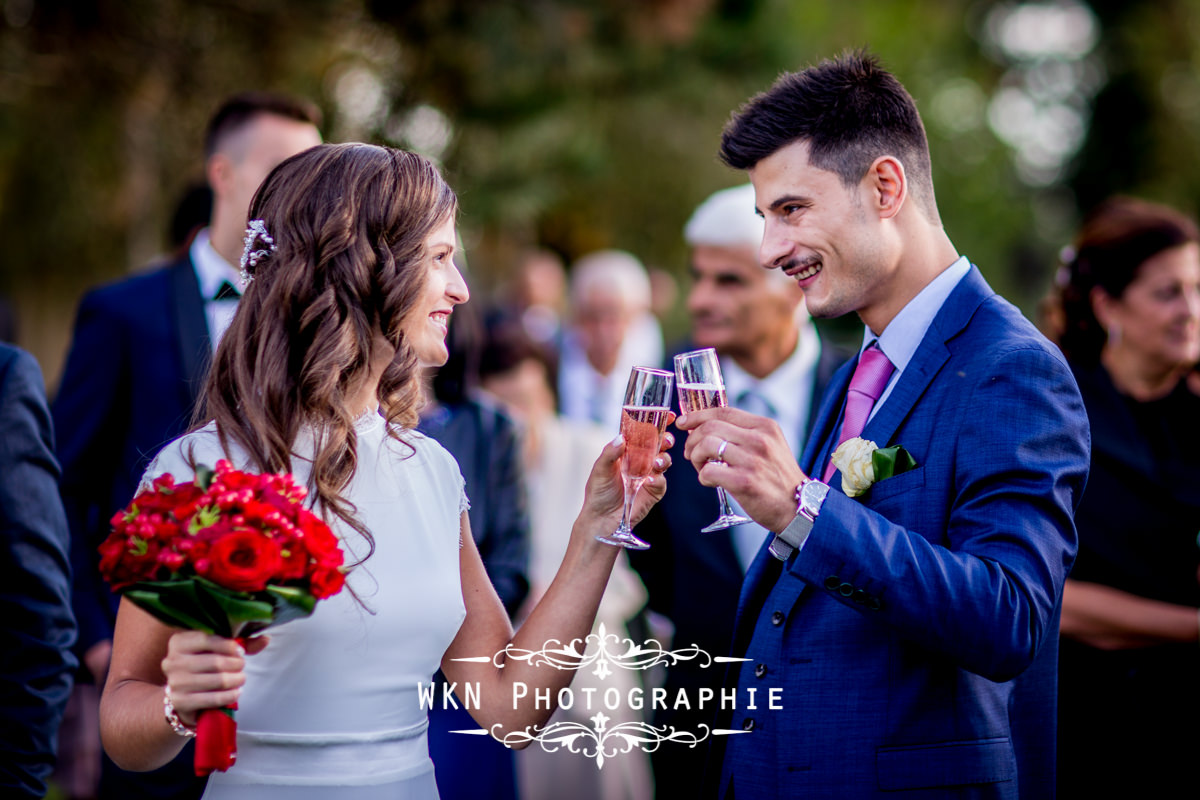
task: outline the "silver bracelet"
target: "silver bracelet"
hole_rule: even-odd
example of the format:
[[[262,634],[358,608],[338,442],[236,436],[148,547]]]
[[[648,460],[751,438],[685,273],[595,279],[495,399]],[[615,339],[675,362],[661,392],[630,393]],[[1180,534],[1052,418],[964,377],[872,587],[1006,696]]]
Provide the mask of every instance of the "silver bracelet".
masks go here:
[[[171,699],[169,686],[165,686],[164,691],[163,702],[166,721],[177,735],[187,738],[194,737],[196,734],[196,730],[188,726],[182,721],[175,709]]]

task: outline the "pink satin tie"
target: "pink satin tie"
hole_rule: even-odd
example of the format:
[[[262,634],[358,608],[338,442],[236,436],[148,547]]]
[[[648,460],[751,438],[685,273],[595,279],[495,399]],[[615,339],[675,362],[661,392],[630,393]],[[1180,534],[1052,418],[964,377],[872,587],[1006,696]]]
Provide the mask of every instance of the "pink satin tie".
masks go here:
[[[870,415],[872,409],[887,385],[895,367],[878,346],[877,342],[873,342],[863,352],[853,374],[848,388],[842,427],[837,441],[838,445],[861,434]],[[826,469],[823,481],[828,482],[835,469],[831,460]]]

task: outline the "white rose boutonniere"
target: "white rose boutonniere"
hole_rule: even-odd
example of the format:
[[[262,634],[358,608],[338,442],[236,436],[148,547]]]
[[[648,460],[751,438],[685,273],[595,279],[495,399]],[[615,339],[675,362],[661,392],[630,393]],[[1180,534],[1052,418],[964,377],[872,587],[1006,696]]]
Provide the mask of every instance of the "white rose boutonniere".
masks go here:
[[[841,474],[843,492],[849,497],[857,497],[866,493],[876,481],[885,479],[909,470],[916,466],[916,460],[900,445],[879,449],[875,442],[856,437],[844,442],[836,448],[830,459]]]
[[[875,442],[858,437],[847,440],[837,447],[830,459],[840,472],[843,492],[849,497],[856,497],[866,492],[875,481],[875,471],[871,456],[878,448]]]

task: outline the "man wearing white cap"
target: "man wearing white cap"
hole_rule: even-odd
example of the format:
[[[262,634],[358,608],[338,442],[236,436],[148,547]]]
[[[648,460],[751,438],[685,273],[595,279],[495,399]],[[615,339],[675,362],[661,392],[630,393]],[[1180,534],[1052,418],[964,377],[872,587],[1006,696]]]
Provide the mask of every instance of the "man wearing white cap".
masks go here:
[[[713,347],[718,351],[730,405],[775,419],[797,458],[801,452],[819,399],[832,373],[846,356],[823,346],[795,281],[776,270],[763,269],[756,258],[763,234],[763,219],[756,214],[754,188],[749,184],[715,192],[695,210],[683,232],[690,249],[690,285],[686,302],[691,321],[691,341],[687,349]],[[694,467],[683,456],[684,436],[678,436],[668,479],[671,491],[638,528],[637,534],[652,544],[649,550],[628,552],[650,593],[650,609],[669,618],[675,627],[674,648],[696,645],[713,656],[728,655],[743,575],[768,533],[754,522],[711,533],[700,532],[718,515],[715,489],[700,486]],[[656,786],[668,789],[673,796],[699,796],[706,746],[688,748],[669,741],[652,754]],[[698,659],[673,665],[667,671],[668,698],[675,698],[681,688],[694,699],[701,688],[720,689],[723,665],[698,666]],[[702,710],[693,706],[658,711],[654,723],[699,733],[716,718],[711,707]]]

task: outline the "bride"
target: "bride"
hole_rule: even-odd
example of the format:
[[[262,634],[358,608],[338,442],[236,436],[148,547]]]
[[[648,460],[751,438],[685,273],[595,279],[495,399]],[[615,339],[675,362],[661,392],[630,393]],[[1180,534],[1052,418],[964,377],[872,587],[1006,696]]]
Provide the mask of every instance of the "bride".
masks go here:
[[[292,473],[309,487],[316,509],[338,532],[350,570],[345,591],[318,604],[314,614],[246,643],[166,626],[125,599],[119,608],[111,667],[101,706],[102,743],[113,760],[126,769],[149,771],[179,753],[201,710],[238,703],[238,763],[208,780],[205,798],[437,798],[419,693],[437,668],[479,700],[469,709],[480,726],[501,734],[544,722],[554,709],[512,699],[522,683],[527,698],[557,695],[574,673],[495,656],[509,646],[530,650],[588,635],[618,549],[596,542],[593,536],[613,530],[621,517],[620,437],[603,448],[588,478],[585,499],[557,577],[516,634],[486,575],[470,533],[462,475],[445,449],[411,429],[417,420],[420,366],[444,363],[446,326],[453,307],[469,299],[466,284],[453,263],[457,198],[429,161],[412,153],[360,143],[318,146],[280,164],[261,186],[252,204],[244,263],[251,280],[231,326],[219,345],[204,393],[209,423],[167,446],[151,464],[146,479],[168,471],[187,481],[196,465],[227,457],[237,468]],[[638,520],[663,495],[669,456],[663,451],[635,509]]]

